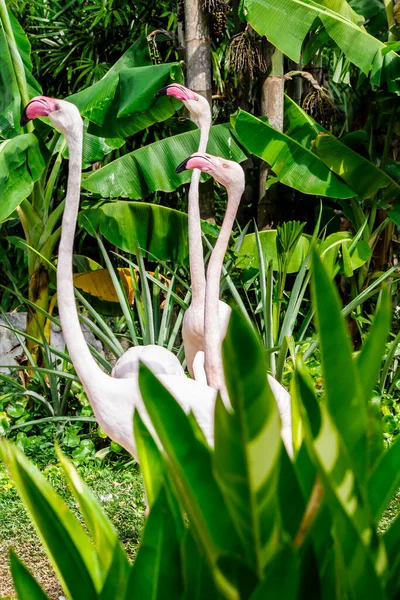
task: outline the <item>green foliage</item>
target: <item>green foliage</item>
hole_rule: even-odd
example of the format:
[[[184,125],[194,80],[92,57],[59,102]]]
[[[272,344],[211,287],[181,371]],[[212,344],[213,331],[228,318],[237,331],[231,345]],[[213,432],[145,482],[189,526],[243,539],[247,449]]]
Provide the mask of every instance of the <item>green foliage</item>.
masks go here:
[[[382,437],[375,412],[369,412],[372,380],[364,377],[367,359],[372,373],[378,373],[388,329],[390,312],[389,295],[383,295],[369,338],[358,356],[353,357],[336,291],[315,250],[313,254],[313,301],[320,341],[325,388],[318,400],[312,380],[302,360],[298,361],[291,389],[293,414],[297,414],[294,457],[290,461],[281,441],[278,411],[267,381],[265,361],[261,343],[246,321],[234,312],[223,344],[224,366],[232,407],[227,409],[218,398],[215,415],[215,449],[208,448],[192,416],[188,416],[148,369],[141,367],[140,384],[144,402],[163,451],[159,451],[139,417],[135,416],[135,431],[145,472],[145,481],[151,509],[134,565],[130,567],[114,532],[98,504],[67,460],[60,455],[61,463],[93,539],[93,544],[43,477],[15,447],[3,441],[0,453],[35,523],[69,598],[130,598],[134,593],[142,598],[190,598],[195,588],[199,598],[258,600],[274,592],[277,598],[368,597],[393,600],[399,595],[398,520],[381,536],[376,535],[379,519],[400,482],[398,441],[385,453],[382,446],[371,455],[371,442]],[[19,598],[25,598],[24,589],[32,589],[30,597],[42,597],[38,585],[13,556],[12,561]],[[208,588],[198,587],[199,568]],[[344,406],[354,411],[351,419],[345,419]],[[80,572],[79,590],[75,583]]]
[[[400,58],[394,51],[387,48],[384,43],[371,35],[362,27],[351,19],[355,15],[348,6],[347,14],[338,14],[337,7],[347,5],[345,1],[339,3],[328,0],[319,2],[295,0],[244,0],[242,6],[246,19],[259,34],[267,36],[272,43],[295,62],[299,62],[303,41],[316,19],[319,18],[328,34],[334,41],[349,61],[355,65],[365,74],[370,76],[372,85],[378,85],[385,82],[390,90],[399,93],[400,65]]]
[[[309,150],[296,141],[281,133],[266,123],[240,109],[237,115],[233,117],[233,125],[241,141],[247,149],[267,162],[281,182],[304,193],[337,198],[349,198],[355,195],[353,191],[329,170],[319,158]]]
[[[199,130],[187,132],[155,142],[125,155],[86,177],[83,182],[84,188],[105,198],[114,198],[120,197],[134,199],[144,198],[156,191],[169,192],[190,181],[191,175],[188,170],[179,175],[175,173],[176,166],[195,151],[199,144]],[[217,156],[222,156],[241,163],[246,157],[233,135],[229,125],[216,125],[211,128],[208,146],[208,151]]]
[[[7,220],[20,203],[31,194],[34,184],[41,176],[45,168],[45,162],[39,149],[39,144],[37,139],[31,132],[0,143],[0,222]]]

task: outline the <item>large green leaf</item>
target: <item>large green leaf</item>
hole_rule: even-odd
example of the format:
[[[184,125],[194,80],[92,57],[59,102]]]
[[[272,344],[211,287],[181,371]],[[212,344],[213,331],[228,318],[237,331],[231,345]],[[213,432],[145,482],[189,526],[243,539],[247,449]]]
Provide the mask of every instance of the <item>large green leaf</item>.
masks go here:
[[[387,288],[383,293],[382,301],[378,307],[368,336],[357,358],[357,364],[360,375],[360,382],[363,390],[365,403],[371,400],[374,387],[377,382],[382,364],[382,358],[385,353],[385,349],[388,337],[391,320],[391,299]]]
[[[243,0],[243,11],[247,20],[260,35],[267,37],[269,41],[295,62],[299,62],[304,39],[317,18],[321,21],[329,35],[344,53],[348,60],[356,65],[366,74],[371,73],[371,82],[377,86],[382,79],[386,81],[390,90],[398,92],[399,86],[397,82],[400,78],[400,58],[393,50],[384,55],[385,44],[369,34],[366,30],[343,16],[311,0]],[[328,4],[333,6],[332,1]]]
[[[332,418],[341,435],[354,464],[354,468],[361,481],[365,480],[367,463],[367,444],[368,422],[367,404],[361,390],[357,371],[353,362],[351,342],[342,316],[338,294],[315,249],[313,255],[313,270],[312,287],[316,324],[319,333],[324,382],[325,402]]]
[[[92,234],[96,231],[100,232],[107,240],[122,250],[135,254],[137,247],[162,261],[170,260],[182,264],[187,260],[188,251],[187,214],[158,205],[139,202],[118,201],[104,204],[99,207],[82,211],[79,215],[79,224]]]
[[[357,194],[360,198],[364,199],[373,198],[382,189],[383,199],[388,202],[396,200],[400,201],[400,186],[387,174],[372,163],[333,137],[327,134],[319,134],[316,138],[315,143],[315,147],[318,154],[327,167],[339,175]]]
[[[169,471],[177,491],[180,502],[189,519],[195,537],[202,549],[213,572],[214,578],[219,581],[221,586],[231,586],[222,575],[218,563],[222,556],[235,555],[240,551],[240,542],[235,528],[226,508],[225,500],[212,472],[212,458],[210,449],[198,438],[189,418],[173,397],[147,368],[141,363],[139,374],[139,384],[145,406],[154,428],[168,458]]]
[[[316,155],[296,141],[243,110],[239,110],[232,119],[234,127],[241,141],[247,150],[261,158],[269,164],[276,175],[279,181],[304,193],[335,198],[350,198],[356,194],[332,172],[325,165]]]
[[[192,175],[191,171],[186,171],[180,174],[175,173],[176,166],[198,149],[199,141],[199,130],[184,133],[158,141],[127,154],[91,174],[82,182],[82,186],[86,189],[107,198],[121,197],[133,199],[140,199],[145,198],[155,191],[169,192],[190,181]],[[212,154],[240,162],[246,159],[245,155],[233,135],[228,124],[211,127],[208,151]]]
[[[337,13],[345,18],[350,21],[359,25],[362,25],[364,21],[364,17],[359,14],[357,14],[346,0],[315,0],[315,3],[320,5]]]
[[[362,241],[354,245],[353,243],[354,237],[348,232],[337,232],[329,236],[324,240],[318,244],[318,252],[323,258],[324,265],[328,268],[329,272],[333,273],[333,269],[337,261],[339,251],[343,246],[351,247],[350,253],[350,261],[351,269],[355,270],[361,267],[371,257],[371,250],[368,244]],[[239,251],[236,266],[241,269],[254,268],[258,268],[257,248],[256,237],[254,233],[245,236],[243,243]],[[276,230],[266,230],[258,233],[265,263],[268,264],[272,259],[272,265],[274,270],[278,270],[278,261],[276,243],[276,238],[277,234]],[[309,252],[312,237],[304,233],[299,239],[287,268],[287,273],[293,273],[298,272]]]
[[[59,497],[46,479],[39,471],[17,448],[2,440],[0,444],[0,456],[6,466],[46,548],[50,559],[61,581],[72,598],[77,599],[97,600],[96,590],[100,589],[103,577],[101,566],[94,547],[82,526],[65,504]]]
[[[209,567],[203,554],[196,543],[190,528],[186,528],[185,535],[181,546],[184,583],[185,590],[182,600],[223,600],[224,596],[219,593],[212,578]]]
[[[17,592],[18,600],[48,600],[48,596],[47,596],[26,566],[22,563],[12,550],[10,552],[10,563],[14,586]]]
[[[312,142],[314,141],[318,134],[322,132],[327,133],[325,129],[311,117],[293,100],[289,96],[285,94],[284,101],[284,130],[285,134],[305,147],[311,150],[312,148]]]
[[[386,531],[383,536],[384,541],[389,561],[389,570],[388,587],[392,593],[389,597],[393,598],[397,598],[400,586],[400,514]]]
[[[125,144],[125,140],[122,138],[105,138],[96,136],[88,133],[88,127],[89,123],[86,119],[84,123],[83,137],[82,160],[82,168],[85,169],[94,163],[103,160],[105,156],[114,150],[119,148]],[[69,153],[68,148],[65,144],[65,141],[62,135],[58,144],[57,143],[56,152],[63,144],[64,148],[62,153],[64,158],[69,158]]]
[[[263,348],[250,325],[233,310],[223,344],[223,359],[226,383],[233,412],[227,409],[218,397],[215,413],[215,438],[214,469],[224,495],[228,509],[242,540],[248,563],[261,580],[266,565],[278,550],[281,533],[280,511],[278,492],[280,455],[282,444],[280,433],[281,425],[276,401],[268,385],[266,363]]]
[[[258,268],[258,255],[256,234],[252,233],[245,236],[243,243],[239,251],[236,266],[243,269],[254,268]],[[272,267],[274,271],[278,270],[278,260],[276,242],[277,230],[265,230],[258,233],[265,264],[269,264],[272,260]],[[297,244],[294,252],[287,269],[288,273],[298,272],[306,257],[309,251],[311,240],[311,236],[303,234],[300,238]]]
[[[368,497],[371,507],[372,513],[377,522],[393,497],[393,496],[398,489],[400,484],[400,436],[395,441],[381,456],[369,478],[368,483]]]
[[[89,530],[93,538],[103,568],[104,576],[114,560],[114,569],[116,569],[115,559],[116,557],[122,562],[122,568],[127,568],[129,564],[126,556],[119,541],[117,532],[104,513],[100,503],[96,500],[91,491],[81,478],[71,462],[57,449],[57,455],[66,476],[68,484],[81,509],[83,515]],[[121,552],[116,554],[115,547],[119,546]]]
[[[41,93],[41,88],[32,75],[32,63],[30,57],[30,44],[23,30],[13,15],[9,12],[10,23],[15,40],[15,46],[9,37],[6,35],[3,24],[0,21],[0,133],[0,137],[11,138],[20,132],[21,128],[19,123],[21,114],[21,98],[19,89],[16,78],[12,57],[14,54],[14,59],[21,62],[24,68],[30,95],[36,95]]]
[[[298,598],[299,576],[299,561],[293,548],[288,544],[283,546],[282,550],[277,554],[267,567],[263,580],[251,596],[250,600],[276,600],[280,599],[285,600],[295,600]]]
[[[145,600],[170,600],[174,598],[180,598],[183,590],[183,585],[181,572],[180,541],[177,535],[174,518],[169,506],[165,489],[161,490],[147,520],[142,540],[132,570],[129,582],[127,587],[126,600],[136,599]]]
[[[5,220],[31,192],[35,181],[39,179],[45,167],[45,162],[41,154],[38,141],[34,134],[28,133],[0,143],[0,222]]]
[[[325,497],[331,512],[334,526],[335,545],[340,554],[348,574],[346,585],[354,598],[368,596],[384,600],[383,579],[388,566],[384,545],[377,535],[369,508],[366,504],[357,478],[352,468],[352,462],[330,412],[331,408],[324,402],[318,403],[313,388],[313,382],[304,365],[299,361],[295,378],[298,396],[301,400],[303,420],[306,444],[318,470]]]
[[[135,410],[134,417],[134,435],[138,453],[141,472],[144,480],[147,503],[150,509],[154,504],[164,483],[164,472],[162,456],[158,447],[140,416],[139,412]]]
[[[148,65],[145,57],[140,38],[107,73],[102,79],[91,86],[67,98],[79,108],[82,115],[90,120],[89,133],[106,138],[127,137],[159,121],[163,121],[171,116],[181,104],[176,100],[166,96],[156,100],[153,95],[160,88],[173,82],[183,83],[183,74],[179,63],[171,63],[159,65]]]

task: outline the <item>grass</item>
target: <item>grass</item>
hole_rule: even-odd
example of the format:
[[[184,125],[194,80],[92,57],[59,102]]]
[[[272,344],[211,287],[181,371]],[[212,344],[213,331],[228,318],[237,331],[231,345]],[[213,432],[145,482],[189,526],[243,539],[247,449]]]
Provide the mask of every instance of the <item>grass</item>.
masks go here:
[[[60,585],[47,558],[28,515],[14,487],[0,465],[0,598],[14,598],[14,591],[8,565],[8,550],[12,546],[20,558],[27,564],[48,594],[51,599],[57,600],[63,593]],[[101,463],[97,461],[90,461],[79,467],[80,474],[102,504],[106,513],[116,528],[127,553],[132,560],[135,555],[144,522],[144,493],[141,475],[137,467],[133,466],[127,469],[118,468],[114,465]],[[53,486],[75,514],[79,516],[77,506],[62,475],[62,470],[57,464],[50,464],[41,468]]]

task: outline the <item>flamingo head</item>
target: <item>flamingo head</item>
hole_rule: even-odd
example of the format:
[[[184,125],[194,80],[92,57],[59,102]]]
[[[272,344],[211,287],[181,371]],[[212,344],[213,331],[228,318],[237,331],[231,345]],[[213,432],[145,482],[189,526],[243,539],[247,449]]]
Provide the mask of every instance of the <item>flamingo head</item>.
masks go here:
[[[245,178],[243,169],[239,163],[219,157],[204,153],[195,153],[186,159],[176,168],[176,172],[179,173],[188,169],[198,169],[203,172],[208,173],[218,182],[229,190],[235,189],[239,192],[243,193],[245,185]]]
[[[165,95],[174,97],[183,102],[185,106],[198,123],[199,127],[204,126],[210,126],[211,122],[211,110],[208,101],[201,95],[179,84],[173,83],[159,90],[155,95],[155,97],[159,97]]]
[[[64,134],[70,131],[76,124],[78,118],[81,122],[81,117],[78,108],[73,104],[67,101],[52,98],[44,96],[36,96],[27,105],[24,110],[21,119],[21,126],[24,126],[29,121],[41,116],[47,116],[57,130]]]

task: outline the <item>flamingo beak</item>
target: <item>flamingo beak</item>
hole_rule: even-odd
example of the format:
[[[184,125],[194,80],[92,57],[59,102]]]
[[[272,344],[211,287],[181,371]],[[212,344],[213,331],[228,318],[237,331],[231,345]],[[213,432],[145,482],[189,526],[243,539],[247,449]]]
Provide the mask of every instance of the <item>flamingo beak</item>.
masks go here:
[[[198,98],[197,94],[191,90],[179,84],[173,83],[167,86],[160,89],[155,95],[156,98],[164,95],[171,96],[183,102],[191,100],[197,100]]]
[[[188,157],[177,166],[175,170],[175,173],[180,173],[187,169],[187,164],[190,159],[190,157]]]
[[[213,167],[213,163],[210,157],[206,155],[198,154],[193,154],[179,164],[175,171],[176,173],[180,173],[186,170],[198,169],[204,172],[210,172]]]
[[[29,103],[25,108],[22,114],[20,121],[20,126],[23,127],[28,123],[30,119],[27,116],[26,111],[29,105]]]
[[[160,96],[168,95],[168,90],[169,86],[166,86],[162,88],[155,93],[155,98],[162,97]]]
[[[55,99],[44,96],[36,96],[28,103],[23,111],[20,122],[21,127],[23,127],[31,120],[36,118],[40,116],[48,116],[52,112],[57,109],[57,102]]]

